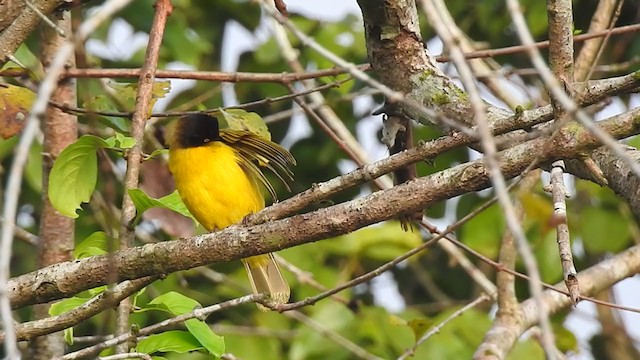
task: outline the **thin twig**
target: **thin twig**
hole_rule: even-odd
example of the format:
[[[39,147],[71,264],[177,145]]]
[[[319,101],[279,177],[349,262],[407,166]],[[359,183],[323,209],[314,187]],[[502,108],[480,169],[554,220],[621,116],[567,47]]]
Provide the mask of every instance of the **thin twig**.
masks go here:
[[[347,72],[343,69],[338,67],[336,68],[296,73],[287,72],[279,73],[228,72],[210,71],[170,70],[165,70],[159,69],[155,71],[155,77],[159,79],[184,79],[234,83],[243,82],[262,82],[279,83],[284,84],[302,80],[341,75]],[[141,74],[141,69],[69,69],[61,75],[64,78],[139,78]],[[371,69],[369,64],[356,65],[360,70],[365,71]]]
[[[589,67],[589,71],[584,79],[586,80],[591,78],[595,70],[595,65],[597,64],[605,50],[607,43],[611,35],[611,31],[615,25],[620,15],[621,9],[624,4],[624,0],[619,0],[617,8],[616,8],[609,25],[608,31],[605,36],[600,43],[598,47],[598,50],[593,59],[593,61]],[[607,0],[603,2],[608,2]]]
[[[375,360],[380,360],[382,359],[370,353],[363,348],[334,331],[330,330],[320,323],[298,311],[292,311],[285,313],[286,316],[301,322],[328,339],[343,347],[360,359]]]
[[[172,111],[156,113],[152,113],[149,117],[177,117],[187,115],[209,113],[215,112],[221,109],[245,109],[258,106],[267,105],[276,102],[288,100],[322,90],[338,87],[347,82],[353,80],[350,76],[349,78],[321,85],[314,88],[299,92],[296,92],[272,98],[269,97],[258,100],[245,103],[218,108],[199,111]],[[130,118],[134,115],[132,112],[101,111],[75,107],[51,101],[50,105],[72,113]]]
[[[105,349],[121,343],[129,341],[137,337],[147,336],[159,332],[177,324],[182,323],[187,320],[196,318],[204,320],[213,313],[235,307],[243,304],[255,302],[260,302],[266,299],[264,295],[252,294],[202,308],[196,309],[190,312],[164,320],[160,322],[143,328],[136,332],[136,334],[131,333],[127,333],[114,337],[103,342],[75,352],[67,354],[61,357],[55,358],[52,360],[70,360],[84,358]]]
[[[39,241],[39,237],[36,235],[18,226],[17,226],[14,221],[14,234],[18,239],[22,240],[31,245],[37,246],[35,245],[37,245]],[[0,218],[0,223],[4,223],[4,219],[1,215]]]
[[[473,135],[473,132],[467,127],[460,123],[447,118],[441,115],[432,109],[428,108],[400,92],[393,90],[385,85],[374,79],[359,69],[356,65],[345,60],[335,54],[323,46],[307,35],[288,19],[284,17],[262,1],[261,3],[264,11],[275,19],[297,37],[301,43],[317,52],[322,56],[336,65],[344,69],[355,78],[380,91],[390,103],[399,102],[429,118],[436,122],[441,122],[443,126],[458,130],[463,133],[469,135]]]
[[[560,160],[553,163],[550,173],[550,182],[548,189],[552,194],[554,210],[552,221],[556,228],[558,249],[563,273],[563,278],[571,296],[572,300],[576,305],[580,298],[580,293],[576,270],[573,261],[573,256],[571,250],[569,228],[567,222],[566,199],[568,192],[564,183],[563,176],[565,172],[564,167],[564,161]]]
[[[129,352],[127,353],[119,354],[102,357],[98,357],[99,360],[122,360],[126,359],[137,358],[145,360],[152,360],[152,357],[148,354],[136,352]]]
[[[414,355],[417,348],[432,336],[438,333],[443,327],[456,318],[462,315],[469,310],[478,305],[490,299],[490,296],[484,293],[482,293],[478,298],[461,308],[457,310],[438,324],[425,333],[417,340],[413,346],[405,351],[402,355],[397,358],[399,360],[404,360]]]
[[[182,70],[156,70],[155,78],[178,79],[188,79],[221,82],[268,82],[287,83],[307,79],[312,79],[327,76],[334,76],[347,73],[347,69],[338,67],[331,69],[327,69],[297,73],[261,73],[239,72],[198,71]],[[65,78],[139,78],[141,69],[120,69],[116,68],[104,69],[88,69],[67,69],[61,76]],[[465,59],[472,59],[492,57],[512,54],[526,51],[528,47],[523,44],[509,47],[465,52]],[[572,38],[574,42],[603,37],[608,34],[615,35],[630,33],[640,31],[640,24],[633,24],[605,30],[595,31],[577,35]],[[438,62],[450,62],[450,57],[446,55],[439,55],[435,57]],[[549,41],[535,42],[534,46],[541,49],[549,46]],[[370,70],[370,64],[365,64],[356,65],[361,72]]]
[[[66,37],[66,35],[65,31],[54,23],[35,6],[32,4],[30,0],[25,0],[25,2],[26,6],[36,13],[39,18],[43,21],[50,27],[54,29],[61,37]]]
[[[123,299],[134,293],[157,279],[154,275],[142,278],[123,282],[110,289],[95,296],[76,308],[65,313],[47,318],[19,324],[15,326],[16,335],[18,340],[28,340],[34,337],[48,334],[68,328],[78,324],[94,315],[114,306]],[[6,333],[0,332],[0,343],[4,338]]]
[[[116,264],[120,279],[131,279],[154,274],[158,272],[169,273],[211,263],[228,261],[267,252],[271,252],[332,236],[346,233],[368,225],[392,218],[402,211],[414,211],[431,205],[439,201],[471,191],[481,190],[488,186],[487,169],[480,159],[448,168],[432,175],[419,178],[409,183],[305,214],[294,215],[289,218],[251,226],[236,225],[214,233],[183,239],[179,242],[165,242],[121,250],[114,254],[119,260]],[[103,270],[109,260],[108,256],[96,256],[71,263],[67,263],[46,268],[10,279],[9,284],[13,290],[10,295],[12,306],[18,308],[40,301],[48,301],[67,296],[90,287],[94,287],[108,282],[107,274]],[[517,177],[536,157],[541,161],[550,161],[559,156],[572,157],[598,145],[594,137],[584,130],[575,137],[553,147],[547,146],[548,138],[534,139],[501,152],[501,167],[508,177]],[[640,107],[602,121],[597,124],[617,137],[625,137],[640,132],[634,121],[640,113]],[[38,298],[29,290],[36,281],[36,273],[38,282],[49,281],[53,286],[39,287]],[[261,215],[268,219],[273,214],[270,206]],[[265,241],[269,236],[276,236],[281,240],[276,243]],[[406,157],[396,155],[394,162]],[[539,150],[544,147],[548,150],[541,154]],[[159,259],[168,259],[164,262],[158,264]],[[154,262],[150,267],[146,262]]]
[[[127,190],[138,188],[140,165],[142,161],[144,130],[151,108],[151,103],[155,79],[154,74],[157,68],[160,49],[167,19],[173,10],[173,7],[170,0],[157,0],[155,4],[155,15],[151,26],[149,40],[144,62],[138,83],[135,108],[132,116],[131,135],[135,140],[134,146],[128,151],[127,158],[126,174],[125,174],[119,236],[120,249],[131,247],[135,236],[135,232],[130,225],[136,215],[136,208]],[[118,307],[118,317],[116,321],[116,335],[129,332],[129,316],[132,305],[129,299],[125,297]],[[118,352],[123,353],[128,351],[126,344],[117,347]]]
[[[596,124],[584,110],[580,109],[576,103],[566,94],[558,80],[547,66],[538,49],[534,47],[534,42],[519,4],[517,0],[507,0],[509,12],[514,23],[517,34],[524,45],[528,46],[528,52],[534,66],[538,71],[541,77],[554,97],[566,112],[570,116],[574,116],[578,121],[582,125],[600,141],[605,146],[609,149],[628,165],[631,170],[636,176],[640,177],[640,165],[626,153],[623,147],[607,133],[598,127]]]
[[[542,300],[542,291],[540,274],[534,254],[530,247],[523,229],[517,217],[515,208],[509,197],[505,179],[500,169],[500,165],[497,156],[497,148],[487,121],[484,105],[471,71],[460,49],[457,45],[458,42],[440,20],[439,13],[443,11],[434,0],[421,0],[428,18],[449,50],[453,61],[456,66],[462,82],[468,94],[473,111],[474,119],[480,134],[485,161],[489,170],[489,174],[500,205],[503,209],[508,229],[516,240],[516,244],[521,255],[527,271],[533,280],[529,285],[530,290],[538,305],[540,325],[545,335],[544,348],[547,356],[551,356],[553,345],[551,327]]]
[[[516,45],[503,48],[473,51],[473,52],[465,53],[465,59],[471,59],[489,57],[494,57],[502,55],[509,55],[527,51],[531,47],[528,45]],[[605,30],[590,32],[573,36],[573,41],[576,42],[597,38],[604,37],[608,35],[615,35],[635,32],[640,31],[640,24],[634,24],[613,28],[610,30]],[[544,41],[532,43],[534,47],[540,49],[547,48],[550,42],[548,40]],[[449,56],[441,55],[436,57],[437,62],[447,62],[452,60]]]
[[[330,107],[326,105],[320,107],[316,110],[311,109],[301,98],[293,98],[296,102],[334,141],[341,148],[347,153],[358,166],[361,166],[371,162],[370,157],[344,123]],[[297,52],[293,47],[282,25],[273,18],[271,18],[274,37],[281,50],[282,55],[293,70],[297,73],[304,73],[304,69],[298,58]],[[387,175],[379,179],[375,179],[374,182],[380,189],[392,186],[392,181]],[[324,96],[316,91],[308,95],[309,100],[314,103],[325,103]],[[314,79],[301,80],[302,85],[305,90],[316,87]],[[288,85],[290,92],[292,88]]]

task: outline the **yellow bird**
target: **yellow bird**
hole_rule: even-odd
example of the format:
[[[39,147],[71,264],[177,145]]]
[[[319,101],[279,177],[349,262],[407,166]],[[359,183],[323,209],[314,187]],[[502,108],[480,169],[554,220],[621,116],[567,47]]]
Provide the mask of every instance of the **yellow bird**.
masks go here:
[[[259,166],[268,168],[284,182],[285,178],[292,179],[292,173],[289,166],[295,165],[295,159],[286,149],[250,131],[221,129],[216,118],[208,115],[197,114],[182,117],[176,122],[173,134],[169,136],[169,167],[175,180],[177,190],[189,210],[200,223],[209,231],[219,230],[239,222],[247,215],[261,210],[266,205],[260,184],[269,191],[273,199],[276,199],[275,191],[261,170]],[[269,295],[274,303],[281,304],[288,302],[290,294],[289,285],[283,277],[272,253],[243,259],[254,293]]]

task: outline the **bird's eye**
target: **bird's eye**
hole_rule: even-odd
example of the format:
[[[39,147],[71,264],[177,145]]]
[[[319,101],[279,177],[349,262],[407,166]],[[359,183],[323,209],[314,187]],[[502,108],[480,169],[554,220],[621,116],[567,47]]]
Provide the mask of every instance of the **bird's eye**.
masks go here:
[[[210,142],[211,140],[209,138],[205,138],[203,142],[206,143]]]

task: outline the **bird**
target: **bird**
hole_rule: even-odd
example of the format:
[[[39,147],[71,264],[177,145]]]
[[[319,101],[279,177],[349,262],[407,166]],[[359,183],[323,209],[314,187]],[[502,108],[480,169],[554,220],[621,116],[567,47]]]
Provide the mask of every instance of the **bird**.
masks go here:
[[[240,222],[248,215],[257,212],[266,206],[262,188],[267,189],[273,200],[277,200],[275,190],[260,168],[267,168],[272,172],[288,187],[286,180],[294,180],[291,168],[296,163],[291,153],[278,144],[249,130],[241,130],[226,128],[221,129],[217,117],[200,113],[182,116],[173,125],[168,137],[169,147],[169,168],[174,178],[177,190],[186,207],[204,228],[209,231],[216,231]],[[289,301],[290,289],[275,260],[272,253],[242,259],[254,293],[267,295],[274,304],[284,304]],[[268,310],[259,304],[260,310]]]

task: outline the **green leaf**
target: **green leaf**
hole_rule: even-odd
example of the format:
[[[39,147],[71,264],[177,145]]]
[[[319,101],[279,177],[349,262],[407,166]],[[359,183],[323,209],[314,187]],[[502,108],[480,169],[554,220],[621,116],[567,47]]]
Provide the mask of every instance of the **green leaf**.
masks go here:
[[[136,141],[134,138],[125,136],[124,135],[120,133],[116,133],[116,146],[122,149],[129,149],[133,147],[135,145]]]
[[[96,185],[97,179],[97,149],[108,146],[103,139],[90,135],[84,135],[74,143],[66,147],[55,162],[50,175],[49,182],[49,197],[51,202],[55,209],[63,215],[73,218],[79,217],[75,210],[81,209],[80,204],[89,201]]]
[[[8,139],[2,139],[2,137],[0,137],[0,160],[4,159],[8,154],[11,154],[15,146],[18,142],[19,141],[19,137],[12,137]]]
[[[120,99],[131,109],[133,109],[137,95],[137,83],[120,83],[111,81],[107,83],[108,86],[115,90]],[[170,81],[155,81],[152,88],[152,98],[149,106],[149,110],[147,117],[151,115],[153,107],[158,98],[162,98],[169,93],[171,86]]]
[[[557,348],[564,353],[569,352],[578,352],[579,350],[578,341],[575,335],[569,330],[561,324],[553,323],[553,331],[555,336],[555,340]]]
[[[172,291],[170,291],[155,298],[149,302],[149,305],[156,305],[167,310],[174,315],[179,315],[190,312],[195,308],[202,306],[197,301],[179,293]]]
[[[307,327],[301,327],[298,333],[294,339],[289,354],[289,359],[293,360],[314,359],[322,359],[324,354],[333,354],[337,359],[348,358],[343,355],[346,350],[338,345],[330,341],[322,334]],[[343,335],[352,333],[356,324],[357,318],[355,314],[342,305],[337,303],[328,302],[313,308],[313,313],[310,317],[317,322],[322,324],[327,330]]]
[[[54,316],[60,315],[64,313],[68,312],[84,304],[88,299],[83,297],[72,297],[54,303],[50,306],[49,311],[49,315]]]
[[[87,99],[83,103],[84,108],[96,111],[113,112],[117,112],[120,110],[114,103],[110,97],[103,95],[97,95]],[[125,132],[130,132],[131,121],[128,119],[112,116],[98,116],[99,121],[105,125],[115,130]]]
[[[221,129],[228,128],[234,130],[243,130],[248,131],[260,136],[265,139],[271,140],[271,135],[264,120],[256,113],[247,111],[240,109],[231,109],[227,110],[219,110],[220,117],[217,119],[219,120]]]
[[[36,97],[36,94],[27,88],[3,83],[0,86],[0,137],[6,139],[10,138],[20,132],[24,125],[27,116]]]
[[[116,91],[114,93],[118,98],[119,100],[132,109],[135,103],[136,96],[137,92],[137,83],[121,83],[113,81],[107,81],[106,85],[112,89]]]
[[[43,146],[38,142],[34,142],[31,147],[29,151],[28,158],[26,165],[25,172],[25,177],[27,181],[31,188],[37,192],[42,192],[43,173],[42,156]]]
[[[168,352],[185,353],[202,349],[203,347],[193,335],[186,331],[172,330],[157,334],[151,335],[148,337],[139,341],[136,347],[136,351],[148,354],[159,352]]]
[[[73,254],[74,258],[78,259],[88,257],[105,254],[107,253],[108,243],[109,239],[105,233],[101,231],[98,231],[93,233],[86,238],[75,247]]]
[[[157,149],[155,150],[145,158],[144,157],[145,162],[146,160],[150,160],[155,158],[169,153],[169,149]]]
[[[214,333],[206,323],[197,319],[190,319],[185,321],[185,325],[189,331],[209,353],[217,357],[221,356],[225,349],[224,338]],[[177,292],[168,292],[150,301],[146,308],[153,308],[168,311],[174,315],[179,315],[188,313],[202,306],[197,301]]]
[[[69,328],[63,330],[63,337],[65,341],[68,345],[73,345],[73,327],[69,327]]]
[[[192,319],[185,321],[185,325],[189,331],[209,353],[216,357],[220,357],[225,351],[225,342],[223,337],[214,333],[208,325],[203,321],[196,319]]]
[[[411,329],[415,337],[415,341],[418,341],[433,325],[433,321],[429,319],[425,318],[418,318],[407,321],[407,324]]]
[[[106,285],[102,285],[104,286],[101,286],[87,290],[86,293],[88,297],[89,298],[93,297],[107,290],[107,286]]]
[[[586,249],[592,252],[616,252],[625,248],[629,242],[631,237],[630,231],[628,223],[629,220],[622,216],[619,211],[610,211],[606,209],[595,207],[587,207],[579,216],[579,220],[580,224],[579,229],[581,235]]]
[[[84,304],[89,298],[77,297],[72,297],[52,304],[48,311],[49,315],[54,316],[60,315],[64,313],[68,312]],[[70,328],[64,329],[63,335],[64,339],[67,344],[72,345],[73,343],[73,327],[68,327]]]
[[[138,307],[138,300],[141,295],[146,291],[147,287],[143,287],[143,288],[139,290],[134,294],[133,299],[133,307],[134,309]]]
[[[339,236],[326,243],[330,250],[335,253],[357,257],[365,257],[385,261],[392,259],[421,244],[421,237],[419,231],[403,231],[398,222],[387,222],[375,226],[371,226],[346,235]]]
[[[497,205],[493,205],[470,220],[461,227],[461,239],[468,245],[474,249],[491,258],[496,258],[500,241],[504,233],[505,226],[500,207]]]
[[[168,209],[190,218],[197,223],[197,220],[193,217],[184,204],[177,190],[168,195],[158,199],[152,198],[150,197],[140,189],[130,189],[128,192],[137,210],[136,216],[134,220],[134,225],[139,222],[143,213],[150,208],[159,207]]]

